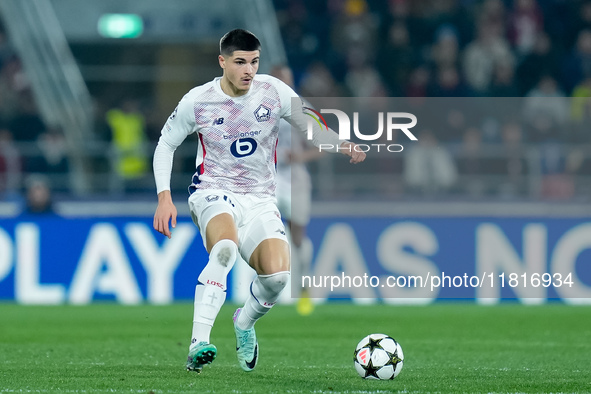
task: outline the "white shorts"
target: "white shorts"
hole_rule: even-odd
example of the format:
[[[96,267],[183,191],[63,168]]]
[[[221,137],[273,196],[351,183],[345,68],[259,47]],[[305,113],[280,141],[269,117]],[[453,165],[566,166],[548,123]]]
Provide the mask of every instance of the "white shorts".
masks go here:
[[[307,226],[310,220],[311,208],[311,189],[308,187],[293,187],[289,182],[278,177],[277,180],[277,205],[284,219],[301,226]]]
[[[285,230],[280,214],[273,197],[262,198],[249,195],[241,195],[226,191],[210,189],[198,189],[188,198],[189,206],[193,222],[199,227],[204,246],[206,246],[206,231],[207,225],[212,218],[223,213],[228,213],[233,217],[238,232],[239,250],[245,261],[249,263],[252,253],[263,240],[275,238],[287,241]]]

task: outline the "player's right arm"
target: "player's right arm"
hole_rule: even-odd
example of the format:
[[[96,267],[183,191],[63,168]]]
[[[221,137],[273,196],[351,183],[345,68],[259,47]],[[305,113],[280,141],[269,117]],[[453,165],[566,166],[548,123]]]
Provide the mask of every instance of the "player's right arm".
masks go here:
[[[179,103],[177,107],[165,124],[162,130],[161,135],[154,153],[153,166],[155,180],[158,196],[158,205],[154,217],[153,227],[157,231],[171,239],[171,230],[169,226],[169,221],[173,229],[176,226],[177,210],[172,200],[170,188],[170,184],[174,153],[177,148],[184,140],[188,135],[196,131],[195,119],[193,113],[193,101],[187,94]]]
[[[153,226],[155,230],[171,239],[171,231],[169,227],[169,221],[172,228],[176,228],[177,210],[172,200],[172,199],[170,190],[164,190],[158,194],[158,205],[155,213]]]

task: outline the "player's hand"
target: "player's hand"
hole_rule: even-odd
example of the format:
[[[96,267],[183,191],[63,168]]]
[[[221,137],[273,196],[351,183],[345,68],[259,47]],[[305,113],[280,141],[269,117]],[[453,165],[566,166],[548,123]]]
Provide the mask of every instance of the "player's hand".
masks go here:
[[[170,239],[171,237],[171,233],[169,225],[169,220],[171,223],[171,227],[174,228],[176,227],[177,215],[177,210],[171,199],[170,191],[167,190],[162,192],[158,196],[158,206],[155,213],[154,218],[153,226],[155,230],[166,236]]]
[[[350,163],[355,164],[365,161],[366,155],[360,148],[355,148],[359,145],[347,141],[340,144],[340,152],[350,157]]]

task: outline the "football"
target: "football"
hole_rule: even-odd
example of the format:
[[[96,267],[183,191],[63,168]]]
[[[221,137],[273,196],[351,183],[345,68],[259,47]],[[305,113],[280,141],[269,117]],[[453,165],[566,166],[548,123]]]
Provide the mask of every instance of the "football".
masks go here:
[[[404,357],[402,349],[400,345],[396,340],[389,336],[384,334],[370,334],[362,339],[358,344],[354,353],[354,365],[356,370],[362,378],[366,379],[389,380],[393,379],[400,374],[403,364]]]

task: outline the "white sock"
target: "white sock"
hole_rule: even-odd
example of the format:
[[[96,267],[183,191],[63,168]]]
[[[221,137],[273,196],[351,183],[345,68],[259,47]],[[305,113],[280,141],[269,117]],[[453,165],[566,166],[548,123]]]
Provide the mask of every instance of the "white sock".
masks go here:
[[[210,333],[216,318],[226,298],[226,293],[217,286],[197,284],[195,293],[194,312],[191,346],[203,342],[210,343]]]
[[[210,343],[210,333],[216,318],[226,298],[226,290],[227,276],[234,264],[238,253],[237,245],[231,240],[224,239],[215,244],[211,250],[208,263],[199,276],[199,284],[196,286],[194,304],[194,312],[191,345],[203,342]]]
[[[251,289],[250,294],[236,321],[238,328],[245,330],[251,329],[259,318],[265,315],[273,306],[277,300],[281,292],[284,288],[290,275],[289,271],[282,271],[268,275],[258,275],[251,284]]]

